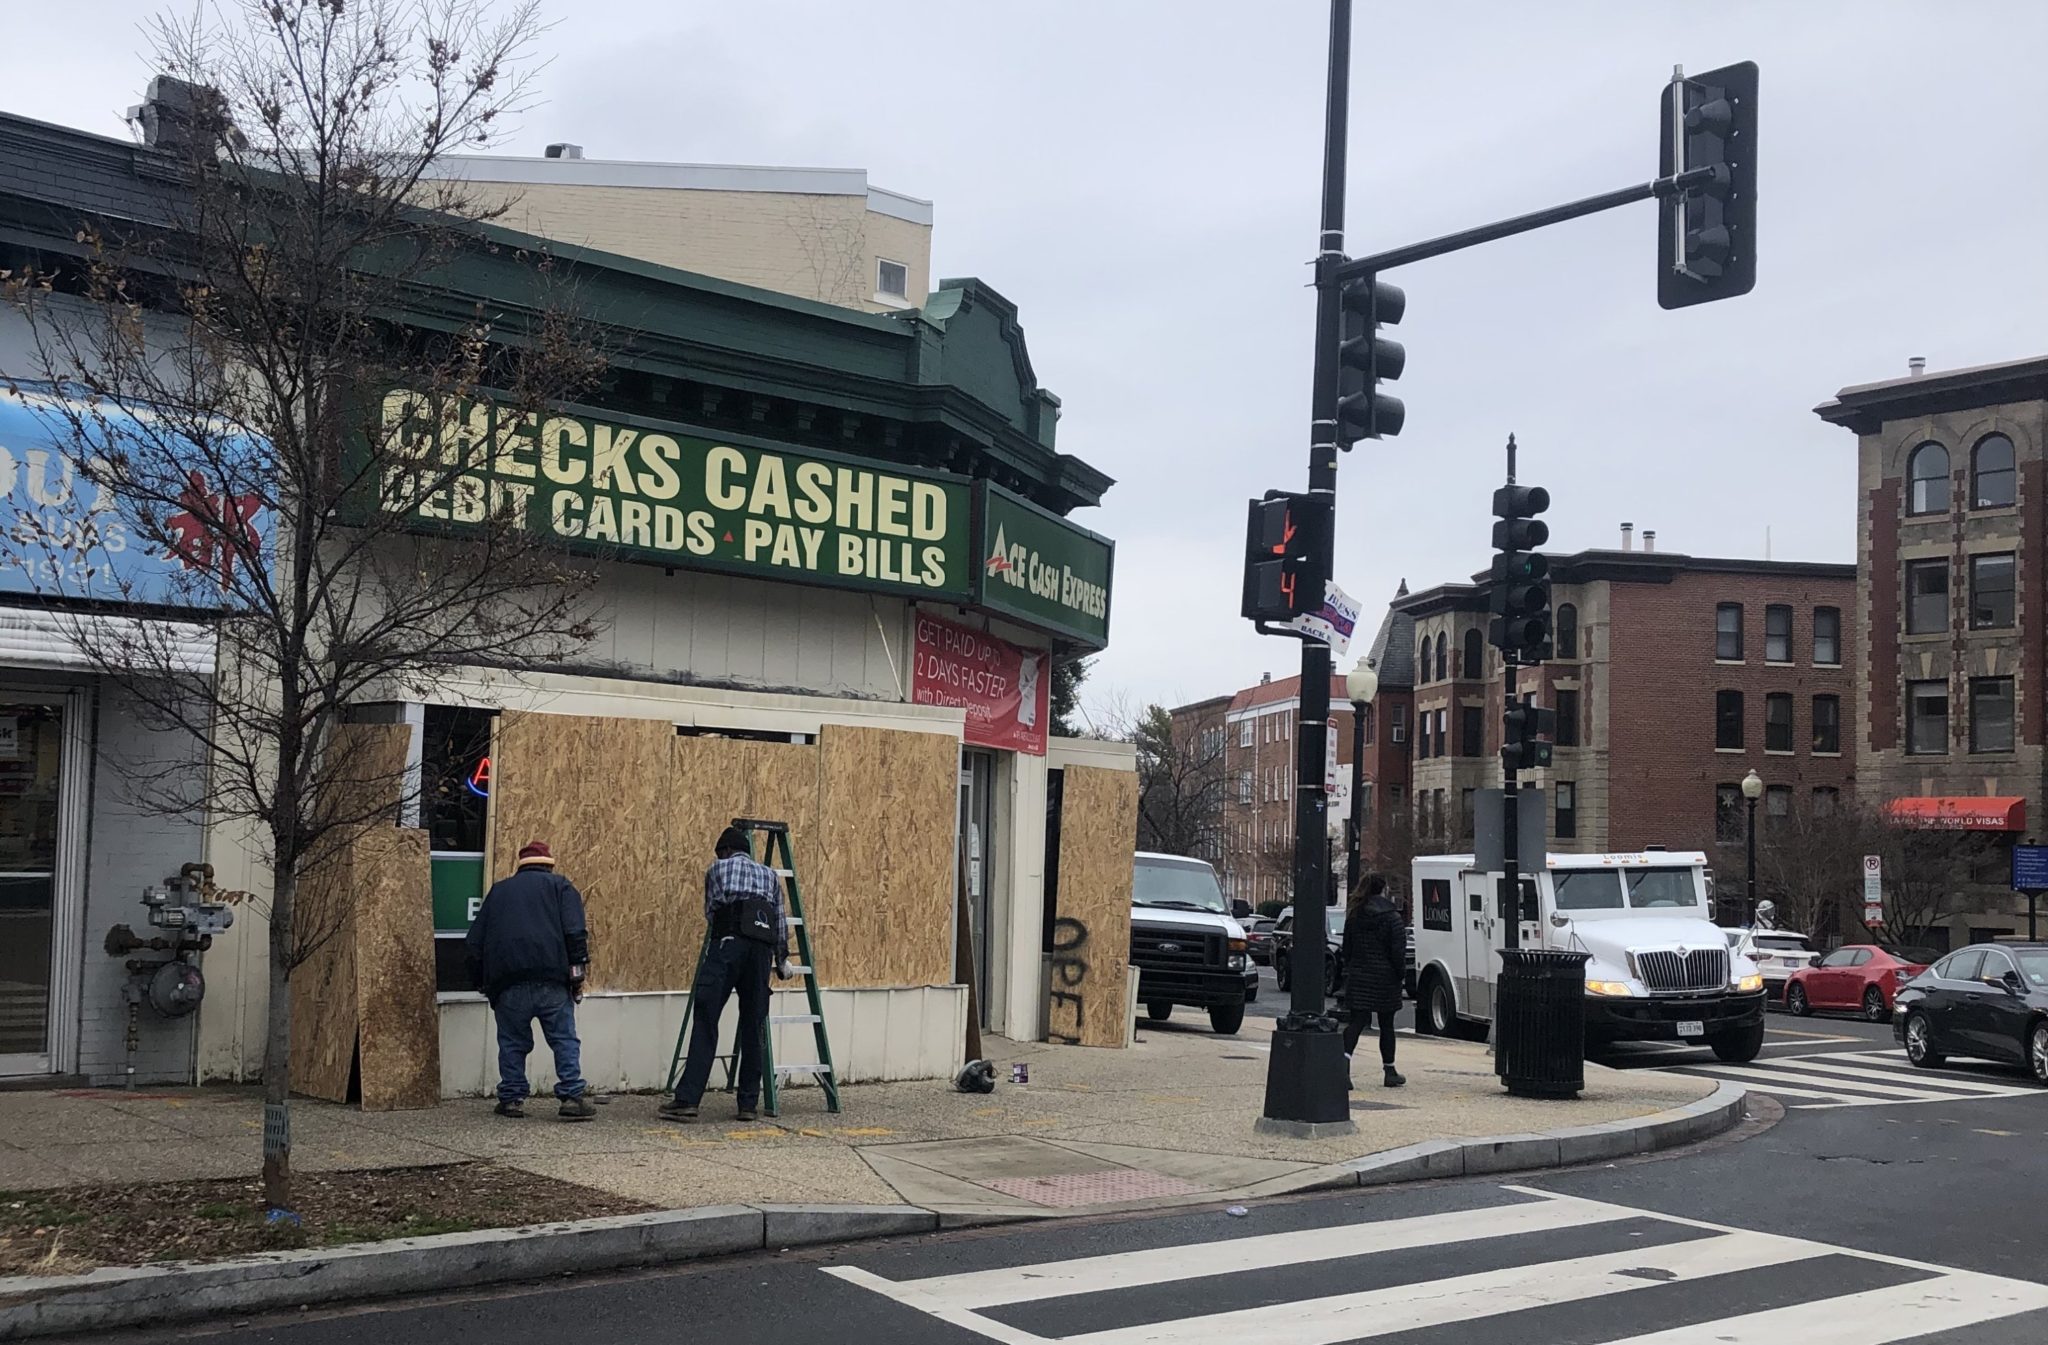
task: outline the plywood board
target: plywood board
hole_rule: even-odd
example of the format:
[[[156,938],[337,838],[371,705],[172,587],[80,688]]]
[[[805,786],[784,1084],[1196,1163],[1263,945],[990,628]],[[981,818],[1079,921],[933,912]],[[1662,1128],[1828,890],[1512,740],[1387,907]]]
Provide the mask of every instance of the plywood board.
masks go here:
[[[343,848],[331,850],[323,860],[301,875],[297,891],[294,924],[304,937],[318,932],[308,957],[293,970],[290,976],[292,1092],[327,1101],[346,1103],[354,1064],[358,1033],[355,940],[351,906],[347,899],[351,853]]]
[[[353,895],[354,956],[361,1104],[366,1112],[426,1108],[438,1105],[440,1089],[438,1012],[435,997],[435,969],[428,833],[419,829],[380,827],[362,833],[352,842],[350,870]]]
[[[838,987],[871,987],[946,984],[953,982],[953,907],[959,742],[947,735],[827,725],[819,739],[818,885],[806,894],[822,981]]]
[[[335,825],[351,833],[365,825],[396,825],[407,788],[412,728],[407,724],[351,723],[334,726],[320,764],[322,800]]]
[[[1049,1023],[1051,1039],[1118,1048],[1127,1042],[1127,985],[1138,788],[1136,773],[1072,765],[1065,768],[1060,820],[1059,867]]]
[[[518,848],[531,840],[547,841],[558,860],[558,870],[584,894],[591,935],[591,988],[622,991],[672,989],[687,984],[692,964],[676,960],[689,939],[678,926],[680,895],[664,814],[674,784],[671,757],[676,732],[668,722],[509,712],[502,715],[494,737],[490,877],[501,877],[514,870]]]
[[[715,858],[714,847],[719,833],[737,816],[749,815],[749,786],[745,759],[756,744],[699,736],[674,738],[672,784],[661,802],[665,809],[659,823],[668,834],[674,874],[671,922],[664,944],[666,986],[679,990],[690,985],[704,933],[703,875]],[[811,749],[798,747],[794,750],[808,754]]]

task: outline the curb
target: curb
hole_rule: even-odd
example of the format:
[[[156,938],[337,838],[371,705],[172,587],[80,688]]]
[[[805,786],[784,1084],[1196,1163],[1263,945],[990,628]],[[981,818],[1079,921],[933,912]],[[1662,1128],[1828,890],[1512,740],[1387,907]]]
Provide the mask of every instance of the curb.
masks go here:
[[[1731,1130],[1744,1118],[1745,1087],[1724,1080],[1708,1096],[1690,1104],[1635,1119],[1545,1132],[1516,1134],[1460,1140],[1428,1141],[1338,1165],[1326,1186],[1375,1186],[1415,1180],[1495,1174],[1603,1161],[1682,1146]]]
[[[144,1325],[157,1325],[576,1273],[658,1265],[735,1253],[917,1234],[980,1225],[1020,1222],[1014,1215],[935,1210],[906,1205],[796,1205],[720,1206],[393,1240],[331,1249],[268,1253],[222,1261],[104,1268],[72,1277],[0,1277],[0,1341]],[[1557,1167],[1673,1148],[1719,1134],[1741,1122],[1745,1089],[1725,1082],[1701,1101],[1636,1119],[1546,1132],[1424,1142],[1272,1183],[1266,1195]],[[1222,1192],[1160,1206],[1215,1202]]]

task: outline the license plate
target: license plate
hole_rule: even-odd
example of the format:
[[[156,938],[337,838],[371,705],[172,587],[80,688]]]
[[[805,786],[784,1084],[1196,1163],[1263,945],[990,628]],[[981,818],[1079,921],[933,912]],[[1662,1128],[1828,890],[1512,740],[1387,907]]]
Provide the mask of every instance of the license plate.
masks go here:
[[[1702,1021],[1694,1020],[1685,1020],[1677,1023],[1677,1033],[1680,1037],[1697,1038],[1704,1036],[1704,1026]]]

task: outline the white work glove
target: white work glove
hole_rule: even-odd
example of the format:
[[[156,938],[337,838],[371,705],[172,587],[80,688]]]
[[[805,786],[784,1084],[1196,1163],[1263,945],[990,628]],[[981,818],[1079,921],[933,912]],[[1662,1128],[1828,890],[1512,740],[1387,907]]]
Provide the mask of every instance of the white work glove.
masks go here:
[[[775,969],[776,974],[779,979],[787,980],[793,978],[793,967],[787,957],[780,957],[777,962]]]

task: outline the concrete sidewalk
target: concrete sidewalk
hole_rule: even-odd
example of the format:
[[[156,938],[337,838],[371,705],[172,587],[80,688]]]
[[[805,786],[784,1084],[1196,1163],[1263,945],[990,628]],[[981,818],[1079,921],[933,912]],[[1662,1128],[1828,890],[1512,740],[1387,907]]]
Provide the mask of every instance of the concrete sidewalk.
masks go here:
[[[1466,1137],[1515,1137],[1622,1122],[1685,1106],[1714,1092],[1711,1080],[1587,1065],[1587,1089],[1575,1102],[1521,1100],[1502,1091],[1483,1046],[1404,1036],[1400,1064],[1410,1083],[1398,1091],[1379,1086],[1376,1056],[1359,1067],[1355,1136],[1302,1142],[1255,1134],[1268,1058],[1258,1024],[1231,1038],[1172,1026],[1145,1029],[1136,1048],[1118,1051],[987,1040],[1000,1080],[993,1095],[963,1095],[936,1081],[845,1088],[842,1114],[826,1114],[816,1088],[787,1090],[780,1118],[741,1126],[728,1095],[712,1093],[695,1125],[674,1125],[655,1118],[656,1097],[619,1096],[591,1124],[559,1124],[546,1101],[521,1122],[493,1117],[487,1100],[448,1102],[430,1111],[374,1114],[303,1100],[294,1107],[295,1167],[320,1172],[489,1161],[668,1209],[734,1204],[914,1205],[957,1221],[1086,1212],[1264,1195],[1330,1184],[1373,1154]],[[260,1101],[251,1089],[0,1093],[0,1190],[250,1175],[260,1155]],[[1013,1063],[1029,1065],[1029,1084],[1008,1083]]]

